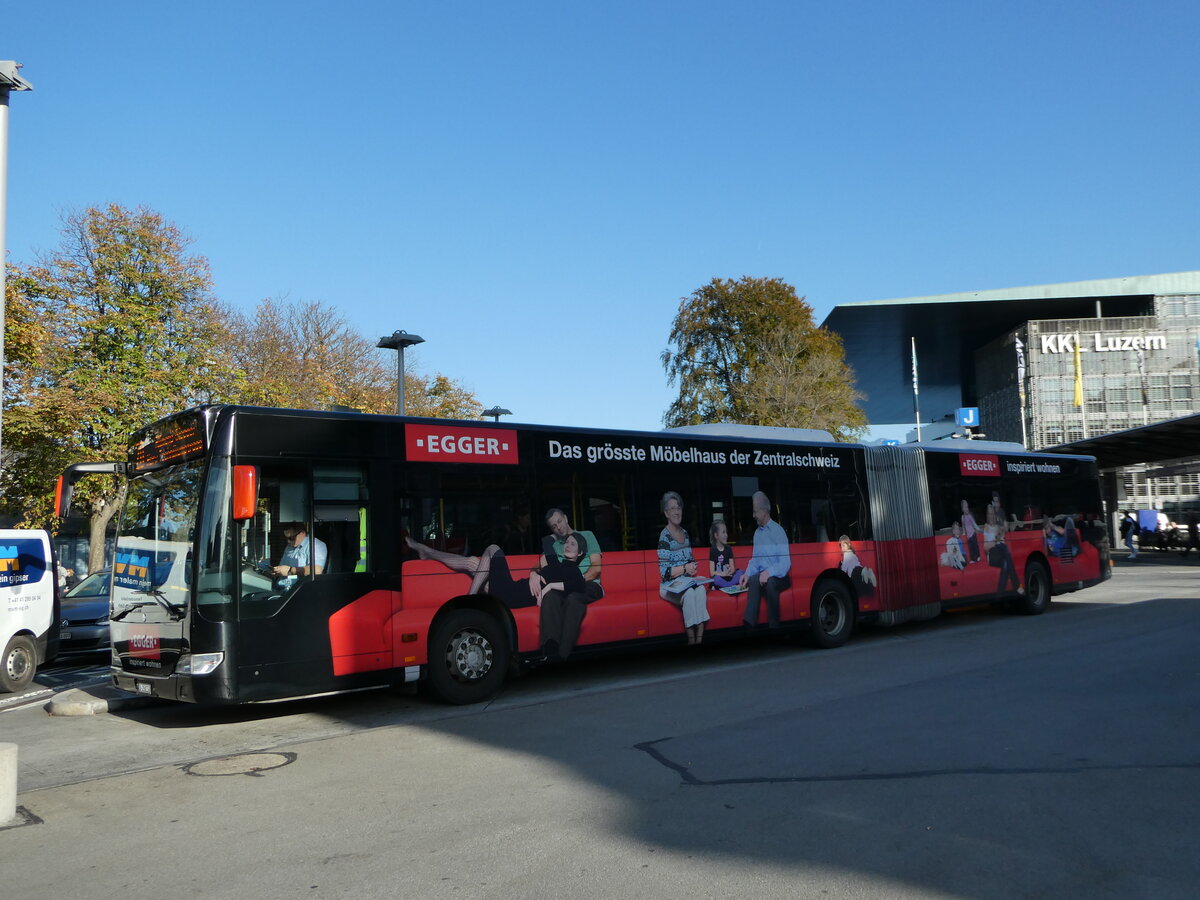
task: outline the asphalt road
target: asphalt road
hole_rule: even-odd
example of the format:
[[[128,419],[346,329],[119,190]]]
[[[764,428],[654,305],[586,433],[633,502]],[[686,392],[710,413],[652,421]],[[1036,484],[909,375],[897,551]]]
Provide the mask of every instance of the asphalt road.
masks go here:
[[[512,684],[487,706],[451,710],[415,697],[382,692],[221,711],[166,705],[94,717],[50,718],[36,705],[0,713],[0,739],[20,745],[20,805],[41,823],[0,831],[0,883],[11,896],[116,897],[151,891],[210,897],[551,897],[903,896],[1014,897],[1193,897],[1199,874],[1195,798],[1200,795],[1200,655],[1200,569],[1180,566],[1121,568],[1110,583],[1057,602],[1044,617],[1026,618],[985,610],[947,615],[935,622],[867,633],[842,650],[821,652],[774,644],[739,644],[547,669]]]

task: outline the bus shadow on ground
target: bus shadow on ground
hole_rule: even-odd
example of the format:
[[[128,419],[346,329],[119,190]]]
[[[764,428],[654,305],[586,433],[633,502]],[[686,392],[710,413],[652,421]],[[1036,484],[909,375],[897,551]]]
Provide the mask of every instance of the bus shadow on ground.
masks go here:
[[[853,873],[926,891],[973,897],[1029,896],[1050,891],[1073,896],[1187,895],[1200,873],[1200,858],[1179,851],[1200,836],[1191,801],[1200,787],[1200,693],[1194,661],[1200,630],[1195,598],[1165,598],[1147,603],[1108,607],[1102,615],[1072,615],[1104,604],[1073,604],[1052,617],[1020,618],[927,641],[882,641],[868,652],[799,653],[767,665],[704,675],[684,682],[566,700],[548,717],[545,707],[507,708],[500,714],[446,719],[424,727],[466,741],[544,759],[615,802],[614,824],[623,845],[703,860],[726,859],[756,866]],[[538,805],[533,796],[508,814],[510,824],[537,820]],[[1121,834],[1121,859],[1097,866],[1094,854]]]

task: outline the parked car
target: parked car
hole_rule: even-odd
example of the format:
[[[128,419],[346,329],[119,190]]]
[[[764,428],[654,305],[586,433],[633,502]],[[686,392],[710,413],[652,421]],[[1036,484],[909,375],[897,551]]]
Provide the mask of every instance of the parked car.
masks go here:
[[[67,592],[61,603],[60,652],[82,652],[108,650],[110,640],[109,631],[110,570],[106,569],[90,574]]]

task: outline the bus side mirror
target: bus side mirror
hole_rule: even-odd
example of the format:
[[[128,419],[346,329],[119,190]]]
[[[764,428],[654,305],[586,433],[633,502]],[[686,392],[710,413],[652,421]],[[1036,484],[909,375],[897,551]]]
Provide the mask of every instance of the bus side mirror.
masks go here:
[[[126,464],[121,462],[94,462],[73,464],[67,467],[57,480],[55,496],[55,514],[64,518],[69,514],[74,485],[82,477],[89,474],[106,474],[120,476],[124,476],[127,471]]]
[[[57,479],[55,497],[55,515],[61,518],[66,518],[70,511],[70,506],[73,489],[73,483],[68,481],[64,475],[60,475]]]
[[[245,520],[253,518],[257,505],[257,480],[255,467],[248,465],[234,465],[233,470],[233,519],[238,520]]]

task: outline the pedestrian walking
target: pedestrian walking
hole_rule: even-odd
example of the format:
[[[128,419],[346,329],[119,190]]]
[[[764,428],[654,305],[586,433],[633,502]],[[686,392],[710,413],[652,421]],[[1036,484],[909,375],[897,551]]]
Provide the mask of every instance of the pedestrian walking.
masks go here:
[[[1135,534],[1137,530],[1137,523],[1130,511],[1126,511],[1120,525],[1120,534],[1129,551],[1129,559],[1133,560],[1137,558],[1138,552],[1134,542]]]

